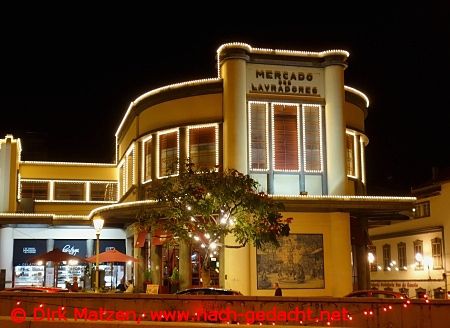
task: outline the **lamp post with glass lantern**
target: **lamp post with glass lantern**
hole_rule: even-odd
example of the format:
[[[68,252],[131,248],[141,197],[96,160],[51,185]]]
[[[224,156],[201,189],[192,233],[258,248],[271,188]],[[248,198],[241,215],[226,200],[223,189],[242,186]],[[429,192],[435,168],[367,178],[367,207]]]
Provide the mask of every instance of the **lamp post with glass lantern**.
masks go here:
[[[99,237],[104,224],[104,219],[100,218],[95,218],[94,220],[93,218],[93,223],[96,234],[96,271],[95,288],[95,292],[99,293],[99,252],[100,248],[99,243]]]

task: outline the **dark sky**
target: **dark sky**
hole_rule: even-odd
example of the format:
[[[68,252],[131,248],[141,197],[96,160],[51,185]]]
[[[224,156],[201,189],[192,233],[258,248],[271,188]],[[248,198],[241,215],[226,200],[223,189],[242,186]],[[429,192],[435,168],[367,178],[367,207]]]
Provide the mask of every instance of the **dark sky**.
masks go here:
[[[262,16],[241,15],[219,20],[185,19],[163,24],[133,16],[116,16],[100,21],[93,15],[23,17],[2,29],[2,69],[0,74],[2,81],[0,131],[1,139],[8,133],[23,139],[23,160],[40,160],[102,162],[112,162],[114,154],[114,134],[130,102],[140,95],[152,89],[169,84],[193,79],[216,77],[215,52],[222,43],[237,41],[246,42],[255,47],[318,51],[336,48],[348,50],[350,55],[345,76],[346,84],[365,92],[371,102],[366,123],[366,133],[370,140],[367,150],[367,170],[369,194],[397,194],[407,192],[411,185],[417,185],[431,178],[432,167],[450,167],[450,32],[449,5],[444,4],[428,10],[418,8],[408,13],[400,12],[368,19],[346,19],[333,23],[319,16],[307,21],[295,15],[291,18],[279,19]]]

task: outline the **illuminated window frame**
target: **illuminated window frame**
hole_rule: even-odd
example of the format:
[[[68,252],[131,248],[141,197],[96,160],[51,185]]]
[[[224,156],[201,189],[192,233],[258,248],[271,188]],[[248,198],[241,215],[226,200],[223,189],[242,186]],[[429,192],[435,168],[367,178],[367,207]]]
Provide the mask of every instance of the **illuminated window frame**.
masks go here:
[[[39,203],[109,203],[107,204],[113,203],[117,201],[91,201],[88,197],[90,198],[89,188],[88,185],[98,183],[117,184],[117,181],[105,180],[79,180],[47,179],[35,179],[21,178],[20,181],[23,182],[27,182],[48,183],[48,200],[34,200],[34,202]],[[89,196],[85,197],[85,200],[58,200],[54,199],[54,192],[55,182],[58,183],[84,184],[84,190]],[[119,199],[118,196],[117,194],[117,199]],[[119,189],[119,187],[116,188]],[[19,196],[22,197],[22,195]]]
[[[302,104],[302,135],[301,133],[302,145],[303,167],[305,173],[323,173],[323,141],[322,136],[323,138],[322,125],[322,106],[317,104]],[[320,170],[307,170],[306,159],[306,137],[305,130],[306,132],[305,113],[305,107],[317,107],[319,115],[318,121],[319,120],[318,124],[319,130],[319,152]]]
[[[87,201],[94,202],[116,202],[118,198],[117,197],[117,189],[116,192],[116,196],[115,194],[116,200],[112,201],[106,200],[101,201],[97,200],[96,201],[92,201],[91,192],[91,185],[94,184],[106,184],[106,190],[108,187],[108,185],[115,185],[116,190],[118,187],[118,185],[116,181],[89,181],[86,183]]]
[[[18,175],[18,188],[17,193],[18,191],[17,198],[20,201],[22,198],[22,182],[30,182],[46,184],[47,186],[47,198],[46,200],[42,199],[41,201],[45,201],[50,199],[50,180],[40,179],[22,179],[20,173]],[[34,199],[35,202],[38,199]]]
[[[135,147],[134,142],[128,149],[125,155],[126,169],[126,170],[127,192],[131,187],[131,186],[136,184],[135,173]],[[130,168],[128,167],[129,163],[128,159],[129,159],[130,155],[132,157],[131,162],[131,176],[132,174],[131,180],[131,184],[130,186],[128,185]]]
[[[53,200],[56,201],[64,201],[62,202],[71,201],[69,202],[76,201],[82,201],[87,202],[86,195],[86,183],[83,181],[77,181],[57,180],[53,180],[53,186],[52,184],[53,192]],[[60,185],[81,185],[83,194],[81,196],[82,199],[56,199],[56,194],[57,184]]]
[[[268,172],[270,167],[269,136],[269,102],[253,101],[248,101],[248,125],[249,155],[249,160],[250,170],[256,172]],[[252,163],[252,142],[251,144],[252,136],[252,125],[251,116],[252,118],[251,112],[252,104],[257,104],[265,106],[265,114],[266,124],[265,128],[266,134],[265,132],[266,155],[266,169],[255,169],[251,167]]]
[[[180,150],[180,146],[179,137],[180,137],[179,128],[175,128],[173,129],[172,129],[161,131],[157,133],[157,141],[156,145],[157,149],[157,158],[155,163],[156,165],[156,174],[158,179],[164,178],[172,176],[177,176],[179,171],[179,161],[177,164],[177,173],[168,176],[166,175],[160,175],[160,136],[163,135],[171,133],[176,132],[177,138],[177,154],[176,156],[178,160],[180,157],[180,153],[179,155]]]
[[[349,137],[353,139],[352,146],[353,144],[353,151],[352,149],[353,157],[353,167],[354,175],[348,173],[348,171],[347,167],[349,159],[346,151],[346,161],[347,165],[346,164],[347,177],[351,177],[352,178],[357,179],[359,175],[359,164],[358,166],[359,160],[358,162],[357,140],[355,132],[347,129],[346,132],[346,137]],[[346,144],[346,150],[347,150],[348,149]]]
[[[142,171],[141,169],[142,174],[141,183],[144,184],[152,181],[151,174],[151,171],[150,173],[150,179],[145,180],[146,176],[146,143],[150,141],[153,141],[152,139],[152,135],[149,135],[142,140],[142,144],[141,148],[142,152],[141,151],[142,156],[141,165]],[[152,161],[151,160],[151,165],[153,165],[154,160],[152,157],[153,154],[151,152],[150,156]],[[152,148],[155,147],[154,143],[152,142]],[[150,172],[151,170],[151,166],[150,168]]]
[[[346,129],[346,137],[349,136],[353,137],[353,154],[354,176],[347,173],[347,177],[356,179],[360,179],[365,185],[366,181],[365,166],[366,166],[365,159],[365,147],[368,143],[368,138],[363,134],[357,131],[350,129]],[[346,173],[347,171],[347,165],[348,161],[347,150],[346,146]]]
[[[190,159],[190,130],[197,129],[208,128],[213,127],[215,132],[214,131],[215,137],[215,164],[216,168],[213,170],[218,171],[217,167],[219,164],[219,125],[216,123],[212,123],[210,124],[205,124],[188,126],[187,129],[187,144],[188,156]],[[177,157],[179,158],[179,154]],[[179,150],[179,145],[178,148]]]
[[[365,160],[365,145],[368,142],[363,139],[367,139],[364,135],[360,135],[360,140],[359,138],[360,144],[360,152],[361,170],[361,180],[365,185],[366,183],[366,174],[365,172],[366,170],[365,165],[366,167]]]
[[[275,102],[271,102],[271,130],[272,144],[271,142],[272,148],[272,170],[275,172],[293,172],[298,173],[302,172],[301,150],[300,147],[301,143],[300,124],[300,104],[296,103]],[[296,107],[297,131],[297,143],[298,151],[297,149],[298,159],[297,157],[298,165],[298,170],[284,170],[276,169],[275,166],[276,153],[275,150],[275,122],[274,107],[278,105],[281,106],[291,106]]]
[[[126,167],[125,162],[126,164],[125,158],[119,162],[118,169],[118,199],[120,199],[125,193],[127,189],[126,186]]]

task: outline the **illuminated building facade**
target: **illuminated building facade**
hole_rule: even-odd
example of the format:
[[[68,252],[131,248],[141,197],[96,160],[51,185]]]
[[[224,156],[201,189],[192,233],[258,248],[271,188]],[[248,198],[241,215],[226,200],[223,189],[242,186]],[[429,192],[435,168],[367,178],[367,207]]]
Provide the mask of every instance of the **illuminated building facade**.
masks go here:
[[[368,142],[364,126],[369,100],[362,92],[344,85],[344,74],[349,53],[342,50],[314,52],[254,48],[244,43],[223,44],[217,51],[218,77],[169,85],[147,92],[131,102],[116,132],[116,164],[26,162],[20,159],[20,141],[8,136],[1,142],[2,176],[7,179],[0,205],[2,228],[0,235],[1,249],[13,250],[15,240],[23,236],[21,229],[41,229],[50,240],[49,232],[59,228],[64,236],[75,239],[82,235],[88,241],[95,238],[91,225],[92,218],[100,216],[106,219],[102,239],[125,239],[128,253],[151,258],[156,263],[162,263],[163,259],[157,243],[152,244],[144,255],[140,246],[148,245],[152,238],[135,234],[127,228],[141,206],[152,206],[145,196],[146,188],[153,180],[168,177],[168,164],[176,160],[181,164],[188,158],[202,166],[232,168],[249,175],[260,183],[261,189],[285,204],[285,217],[292,217],[291,236],[283,242],[277,255],[248,246],[238,249],[225,249],[220,259],[220,276],[216,284],[239,290],[245,295],[273,295],[271,283],[278,280],[285,296],[343,296],[354,288],[364,287],[369,278],[367,255],[367,228],[372,222],[387,216],[405,219],[400,212],[413,206],[414,198],[381,196],[375,197],[365,196],[365,148]],[[191,264],[191,252],[179,248],[180,267]],[[5,258],[1,256],[0,267],[6,267],[8,280],[13,266],[13,255]],[[27,214],[23,209],[26,203],[32,203],[33,214]],[[156,268],[159,281],[165,274],[161,268]],[[177,174],[179,167],[171,167],[171,174]],[[142,272],[138,264],[133,271]],[[180,269],[180,275],[189,273]]]
[[[450,175],[436,179],[431,183],[412,190],[417,199],[414,209],[413,220],[386,226],[377,227],[370,230],[370,236],[373,243],[370,250],[373,255],[373,262],[371,266],[371,286],[380,289],[391,289],[397,291],[401,290],[407,293],[412,297],[416,297],[421,292],[425,292],[429,297],[438,298],[445,298],[445,292],[448,288],[448,281],[447,277],[450,264],[450,253],[448,244],[450,227],[449,203],[450,199]]]

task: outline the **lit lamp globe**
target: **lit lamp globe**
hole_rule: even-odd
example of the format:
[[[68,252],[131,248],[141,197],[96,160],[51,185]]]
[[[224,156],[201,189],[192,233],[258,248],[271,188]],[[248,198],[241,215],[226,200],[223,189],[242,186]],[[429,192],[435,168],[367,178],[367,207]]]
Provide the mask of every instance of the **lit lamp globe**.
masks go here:
[[[375,257],[373,253],[371,252],[369,252],[368,255],[368,262],[371,264],[373,264],[375,260]]]
[[[104,219],[100,218],[95,218],[96,219],[93,219],[94,230],[95,229],[97,235],[99,235],[103,227],[104,223]]]
[[[420,263],[423,261],[423,257],[421,253],[416,253],[415,256],[415,260]]]

